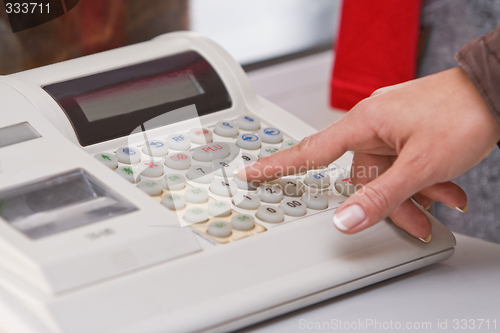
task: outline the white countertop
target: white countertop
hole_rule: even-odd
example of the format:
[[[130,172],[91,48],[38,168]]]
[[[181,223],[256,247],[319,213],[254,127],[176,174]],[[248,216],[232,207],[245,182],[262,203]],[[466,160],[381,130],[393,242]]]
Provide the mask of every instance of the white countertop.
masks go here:
[[[380,332],[409,330],[413,331],[432,332],[454,331],[471,332],[479,331],[500,332],[500,244],[490,243],[479,239],[457,234],[457,245],[455,254],[448,260],[318,304],[291,313],[242,330],[242,332],[266,332],[349,331]],[[340,118],[345,112],[331,110],[328,105],[329,83],[333,58],[330,51],[248,73],[257,92],[318,129],[325,127]],[[401,329],[397,329],[398,323],[402,325]]]

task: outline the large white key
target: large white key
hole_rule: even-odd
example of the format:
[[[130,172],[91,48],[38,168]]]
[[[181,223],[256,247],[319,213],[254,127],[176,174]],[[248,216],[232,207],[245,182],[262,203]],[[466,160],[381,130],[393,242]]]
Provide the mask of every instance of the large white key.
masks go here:
[[[266,222],[273,223],[278,223],[283,222],[284,218],[284,214],[283,210],[279,207],[272,206],[268,205],[263,205],[258,208],[256,215],[256,217]]]
[[[217,142],[212,143],[198,147],[193,150],[193,159],[198,161],[205,162],[210,162],[216,159],[224,159],[230,155],[230,149],[228,144]]]
[[[143,145],[142,150],[144,154],[151,156],[159,157],[166,156],[168,153],[168,147],[166,142],[162,140],[147,140]]]
[[[166,141],[168,146],[172,149],[175,150],[184,151],[190,149],[191,142],[190,141],[189,137],[183,134],[173,134],[168,136]]]
[[[107,153],[98,153],[93,156],[96,158],[96,159],[111,169],[116,169],[118,165],[118,160],[115,154]]]
[[[237,118],[237,124],[238,122],[240,128],[244,130],[250,131],[254,131],[259,129],[260,127],[260,120],[257,119],[253,117],[245,115],[242,115]]]
[[[121,147],[117,149],[116,154],[117,157],[119,162],[127,164],[136,164],[140,162],[141,158],[141,154],[139,150],[135,148],[131,147]]]
[[[239,126],[237,122],[229,121],[220,121],[215,124],[214,132],[218,135],[226,137],[234,137],[238,135],[239,133]]]

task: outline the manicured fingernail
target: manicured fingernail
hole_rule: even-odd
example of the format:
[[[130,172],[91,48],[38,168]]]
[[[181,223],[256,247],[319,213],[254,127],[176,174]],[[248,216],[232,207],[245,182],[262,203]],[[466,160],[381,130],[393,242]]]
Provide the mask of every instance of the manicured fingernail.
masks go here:
[[[365,220],[366,215],[363,209],[357,204],[354,204],[347,207],[333,216],[333,222],[337,228],[344,231],[349,230],[355,227]]]
[[[428,207],[424,207],[425,210],[428,211],[430,209],[431,205],[426,206]]]
[[[419,238],[419,240],[427,244],[428,242],[429,244],[432,238],[432,234],[431,233],[428,237],[424,238]]]
[[[463,208],[455,207],[456,210],[460,212],[464,213],[468,211],[468,205],[464,206]]]

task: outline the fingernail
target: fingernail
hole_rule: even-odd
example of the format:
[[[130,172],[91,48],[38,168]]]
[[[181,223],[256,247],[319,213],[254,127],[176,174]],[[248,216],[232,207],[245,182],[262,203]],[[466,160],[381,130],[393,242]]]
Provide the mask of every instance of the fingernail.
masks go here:
[[[247,177],[245,177],[246,175],[245,171],[248,167],[249,168],[257,161],[253,161],[240,166],[235,170],[233,172],[234,175],[238,175],[239,177],[243,179]],[[243,176],[244,178],[242,178]]]
[[[463,208],[455,207],[456,210],[460,212],[464,213],[468,211],[468,205],[464,206]]]
[[[419,238],[419,240],[427,244],[428,242],[429,244],[432,238],[432,234],[431,233],[428,237],[424,238]]]
[[[349,230],[360,224],[367,217],[364,211],[358,204],[354,204],[347,207],[340,212],[334,214],[333,218],[333,222],[337,228],[344,231]]]
[[[430,209],[431,205],[426,206],[428,207],[424,207],[425,210],[428,211]]]

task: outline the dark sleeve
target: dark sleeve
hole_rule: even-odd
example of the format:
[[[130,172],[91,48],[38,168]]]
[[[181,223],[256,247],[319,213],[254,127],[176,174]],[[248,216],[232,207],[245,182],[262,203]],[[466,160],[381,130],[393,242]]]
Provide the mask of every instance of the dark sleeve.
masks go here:
[[[478,37],[467,44],[455,55],[455,58],[460,65],[467,73],[484,99],[489,109],[500,124],[500,24],[494,31],[482,37]]]

